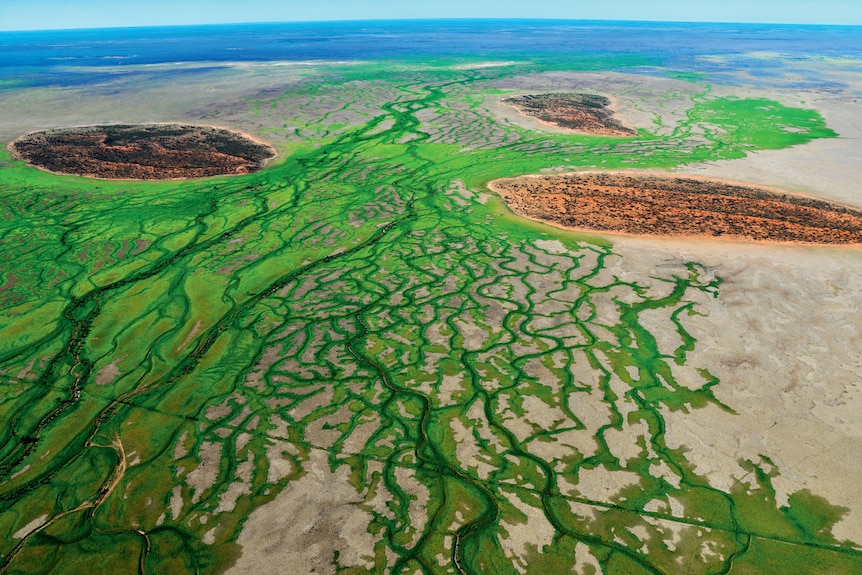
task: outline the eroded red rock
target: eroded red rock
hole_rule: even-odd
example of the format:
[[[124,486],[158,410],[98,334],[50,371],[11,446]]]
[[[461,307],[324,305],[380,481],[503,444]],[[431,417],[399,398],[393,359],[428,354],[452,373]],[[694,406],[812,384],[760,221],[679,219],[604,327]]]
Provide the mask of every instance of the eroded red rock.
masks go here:
[[[636,173],[602,172],[586,172],[565,175],[535,176],[496,180],[489,186],[500,194],[514,212],[527,217],[574,229],[643,235],[729,237],[749,240],[830,244],[862,243],[862,211],[818,199],[783,193],[760,187],[700,178]]]
[[[551,125],[593,135],[616,136],[635,136],[637,132],[623,125],[613,117],[613,112],[610,108],[611,100],[601,95],[577,93],[550,93],[548,94],[525,95],[505,99],[501,101],[514,107],[524,114]]]
[[[51,172],[109,179],[168,179],[193,178],[251,173],[260,169],[276,154],[272,147],[237,132],[217,127],[172,124],[152,124],[148,125],[116,125],[68,128],[32,133],[17,140],[10,146],[17,157]]]

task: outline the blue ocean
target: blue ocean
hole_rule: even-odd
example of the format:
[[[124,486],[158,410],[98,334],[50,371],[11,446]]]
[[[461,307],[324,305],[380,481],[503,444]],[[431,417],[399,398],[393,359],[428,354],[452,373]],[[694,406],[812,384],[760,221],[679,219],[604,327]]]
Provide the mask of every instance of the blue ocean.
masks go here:
[[[648,64],[684,71],[720,72],[724,62],[704,60],[702,56],[725,55],[743,58],[752,53],[780,53],[784,60],[814,56],[862,59],[862,26],[827,26],[532,20],[423,20],[419,21],[383,21],[257,24],[14,32],[0,32],[0,85],[46,85],[96,81],[101,77],[100,68],[173,62],[211,62],[215,64],[241,61],[374,60],[456,56],[489,57],[554,54],[601,55],[638,55]],[[72,66],[90,68],[90,73],[72,78],[62,72]],[[757,61],[741,62],[756,69]]]

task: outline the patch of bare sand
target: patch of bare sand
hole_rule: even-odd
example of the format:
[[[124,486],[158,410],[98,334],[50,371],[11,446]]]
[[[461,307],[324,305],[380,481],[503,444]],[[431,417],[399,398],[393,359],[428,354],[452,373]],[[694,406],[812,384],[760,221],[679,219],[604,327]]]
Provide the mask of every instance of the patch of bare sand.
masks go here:
[[[377,538],[366,530],[374,515],[361,507],[364,499],[349,482],[349,466],[342,466],[331,472],[326,451],[314,449],[303,466],[306,474],[288,484],[273,501],[256,509],[248,518],[237,540],[242,547],[242,554],[234,566],[227,571],[226,575],[295,573],[336,574],[334,558],[337,554],[341,567],[374,568],[374,548]]]
[[[857,316],[862,304],[862,250],[631,238],[618,238],[613,249],[622,256],[622,265],[641,277],[660,274],[663,267],[689,261],[699,262],[723,280],[718,298],[701,298],[696,309],[703,314],[684,318],[685,327],[697,340],[695,351],[690,352],[685,364],[706,369],[721,381],[714,389],[717,398],[736,411],[735,415],[713,407],[682,412],[665,412],[668,447],[688,446],[687,458],[717,487],[728,489],[736,482],[752,484],[753,479],[739,461],[761,462],[761,454],[771,458],[780,473],[773,481],[779,507],[787,504],[788,496],[805,488],[848,511],[832,531],[836,538],[862,545],[862,501],[858,496],[857,480],[862,473],[862,364],[862,323]]]
[[[452,66],[451,69],[456,70],[471,70],[489,68],[510,66],[518,63],[514,61],[485,61],[487,62],[482,62]]]
[[[511,522],[503,518],[500,522],[500,528],[507,533],[507,538],[500,537],[500,544],[505,554],[519,574],[526,575],[529,571],[528,559],[530,552],[536,549],[542,550],[547,546],[554,546],[555,536],[555,528],[549,521],[541,507],[536,506],[535,501],[527,502],[523,501],[517,491],[505,489],[501,491],[510,504],[521,514],[518,521]],[[530,494],[530,499],[535,499],[534,495]]]

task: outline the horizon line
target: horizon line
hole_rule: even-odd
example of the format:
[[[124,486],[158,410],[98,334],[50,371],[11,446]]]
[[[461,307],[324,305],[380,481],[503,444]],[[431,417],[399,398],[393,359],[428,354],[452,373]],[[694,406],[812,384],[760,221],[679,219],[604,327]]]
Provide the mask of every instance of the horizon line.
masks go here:
[[[197,23],[163,24],[154,24],[134,26],[103,26],[67,28],[36,28],[0,29],[0,33],[14,33],[65,32],[107,30],[124,30],[166,28],[215,27],[267,25],[333,24],[419,22],[549,22],[621,23],[634,24],[693,24],[712,25],[789,26],[861,28],[862,24],[819,23],[741,21],[664,20],[619,19],[571,18],[525,18],[521,17],[505,18],[444,17],[438,18],[364,18],[335,20],[288,20]]]

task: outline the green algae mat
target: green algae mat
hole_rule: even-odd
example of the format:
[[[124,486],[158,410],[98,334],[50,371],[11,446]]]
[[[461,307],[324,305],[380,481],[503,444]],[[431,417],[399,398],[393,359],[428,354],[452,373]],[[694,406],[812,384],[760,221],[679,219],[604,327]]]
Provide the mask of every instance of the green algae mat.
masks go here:
[[[693,162],[740,158],[750,151],[784,148],[835,135],[816,111],[768,100],[715,96],[701,83],[672,129],[641,129],[636,137],[613,138],[529,131],[494,116],[487,104],[517,92],[497,85],[519,68],[460,69],[439,64],[388,69],[376,64],[346,66],[243,101],[246,116],[270,123],[259,135],[281,140],[279,157],[266,170],[246,176],[173,182],[111,182],[42,173],[4,154],[0,174],[0,383],[0,573],[264,573],[645,574],[862,573],[862,550],[830,532],[845,511],[806,489],[780,501],[773,486],[778,469],[768,456],[740,463],[750,473],[730,487],[715,485],[666,437],[668,413],[735,409],[716,398],[719,377],[687,357],[699,345],[687,327],[706,301],[721,297],[722,279],[696,261],[663,267],[648,278],[621,274],[612,242],[562,231],[514,217],[484,186],[489,180],[557,167],[669,169]]]

